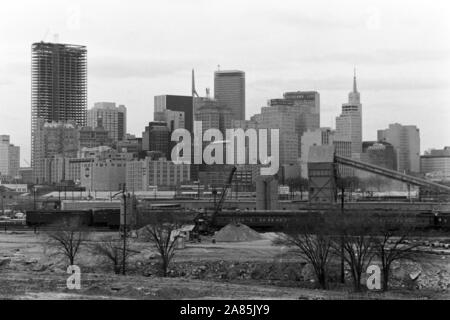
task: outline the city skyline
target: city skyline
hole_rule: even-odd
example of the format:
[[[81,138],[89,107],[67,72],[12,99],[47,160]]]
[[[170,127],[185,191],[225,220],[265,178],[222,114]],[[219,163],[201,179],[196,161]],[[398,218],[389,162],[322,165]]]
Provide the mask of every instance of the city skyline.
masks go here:
[[[213,74],[219,63],[222,69],[238,69],[246,72],[246,119],[258,112],[268,99],[280,97],[283,91],[316,90],[321,94],[321,127],[334,127],[334,121],[351,86],[351,76],[354,65],[358,70],[358,86],[364,100],[363,125],[363,140],[375,140],[377,132],[392,123],[415,125],[421,130],[422,152],[430,148],[442,148],[450,143],[450,129],[446,125],[450,117],[447,106],[450,102],[448,44],[440,40],[442,33],[450,30],[444,17],[450,8],[438,1],[429,8],[422,6],[414,7],[406,14],[392,8],[395,4],[380,3],[375,6],[348,1],[336,10],[334,4],[327,9],[309,4],[291,4],[290,15],[269,0],[255,10],[270,22],[260,31],[251,25],[253,17],[242,23],[238,18],[247,15],[253,7],[247,3],[235,9],[234,31],[241,29],[243,36],[233,38],[233,32],[221,29],[219,25],[225,14],[203,31],[209,34],[216,32],[220,39],[208,37],[210,44],[225,43],[228,47],[205,51],[201,40],[195,49],[186,47],[179,55],[183,41],[181,32],[164,24],[159,18],[148,22],[137,19],[140,31],[150,31],[155,25],[166,29],[171,41],[152,41],[138,36],[130,41],[126,36],[132,31],[125,25],[111,38],[102,39],[101,22],[113,21],[124,8],[127,18],[141,18],[152,12],[160,12],[164,18],[171,11],[173,5],[148,5],[139,13],[131,7],[126,8],[115,2],[109,2],[105,12],[110,14],[94,20],[101,7],[97,4],[53,4],[54,15],[48,15],[47,24],[32,16],[41,10],[30,2],[26,9],[20,7],[22,19],[31,18],[27,26],[16,25],[18,33],[8,34],[9,16],[16,16],[21,2],[7,5],[0,15],[2,36],[9,44],[0,67],[0,104],[2,111],[0,122],[1,134],[8,134],[21,149],[21,158],[30,161],[30,75],[31,65],[29,57],[32,43],[42,40],[49,31],[46,41],[51,41],[52,33],[60,33],[60,42],[86,45],[88,50],[88,109],[97,101],[119,101],[128,107],[128,133],[139,134],[147,123],[153,120],[153,96],[167,94],[190,95],[190,68],[196,68],[197,91],[203,96],[205,87],[213,88]],[[197,14],[208,19],[213,11],[220,10],[226,13],[232,11],[223,3],[208,3],[199,1]],[[203,26],[190,23],[188,29],[200,37]],[[179,16],[185,10],[195,10],[178,3],[174,15]],[[432,109],[434,114],[439,115],[439,122],[427,113],[425,117],[419,111]],[[241,39],[251,37],[256,39],[246,46]],[[262,52],[270,44],[277,49],[275,56],[273,49]],[[299,33],[299,27],[307,24],[307,30]],[[152,30],[148,38],[159,39]],[[314,38],[321,34],[326,35],[325,39]],[[424,45],[417,47],[417,37]],[[425,17],[433,12],[433,20]],[[123,42],[120,51],[117,43]],[[242,51],[234,50],[240,46]]]

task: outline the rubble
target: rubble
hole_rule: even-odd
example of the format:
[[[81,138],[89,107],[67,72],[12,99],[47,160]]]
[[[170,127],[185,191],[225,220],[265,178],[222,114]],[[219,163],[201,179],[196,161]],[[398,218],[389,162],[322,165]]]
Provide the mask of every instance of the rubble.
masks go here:
[[[11,258],[0,258],[0,267],[6,266],[10,264],[11,260]]]

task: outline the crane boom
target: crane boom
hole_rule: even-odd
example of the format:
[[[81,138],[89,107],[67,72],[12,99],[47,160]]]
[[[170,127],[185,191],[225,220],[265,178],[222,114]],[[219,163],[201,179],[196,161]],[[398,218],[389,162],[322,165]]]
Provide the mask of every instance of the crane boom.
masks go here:
[[[236,167],[233,167],[230,173],[226,183],[223,188],[220,199],[219,200],[214,209],[211,219],[212,224],[214,224],[217,213],[221,211],[224,202],[228,191],[231,187],[234,175],[237,169]]]

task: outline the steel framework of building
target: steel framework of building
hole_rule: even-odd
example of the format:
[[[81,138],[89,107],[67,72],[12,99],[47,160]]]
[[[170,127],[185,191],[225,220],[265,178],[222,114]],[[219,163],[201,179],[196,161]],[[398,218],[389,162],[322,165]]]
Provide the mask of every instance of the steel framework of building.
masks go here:
[[[34,168],[35,138],[35,133],[37,129],[38,118],[43,118],[45,122],[58,121],[67,121],[71,120],[80,126],[86,126],[87,96],[87,50],[85,46],[54,43],[39,42],[32,45],[32,62],[31,101],[32,120],[31,123],[31,145],[32,149],[31,160],[31,164]]]

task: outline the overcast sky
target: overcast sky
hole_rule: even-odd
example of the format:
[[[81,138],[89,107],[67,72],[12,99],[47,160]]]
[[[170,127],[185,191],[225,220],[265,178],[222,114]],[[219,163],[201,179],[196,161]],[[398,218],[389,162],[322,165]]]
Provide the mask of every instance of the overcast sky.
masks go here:
[[[22,159],[30,160],[30,84],[31,43],[43,40],[52,42],[57,32],[61,43],[86,45],[88,49],[88,108],[98,101],[111,101],[126,105],[128,109],[128,132],[140,135],[146,124],[153,119],[153,96],[161,94],[190,94],[191,69],[196,68],[197,92],[203,95],[207,86],[213,90],[213,73],[219,64],[223,69],[239,69],[246,72],[246,118],[258,112],[268,99],[282,97],[282,92],[290,90],[318,90],[321,96],[321,126],[335,127],[335,120],[352,86],[353,67],[357,67],[358,85],[363,106],[363,140],[375,140],[377,129],[386,128],[389,123],[414,124],[420,128],[422,150],[450,145],[450,5],[448,1],[301,1],[297,0],[251,1],[240,0],[120,1],[31,1],[15,0],[2,2],[0,10],[0,134],[9,134],[13,143],[21,146]]]

